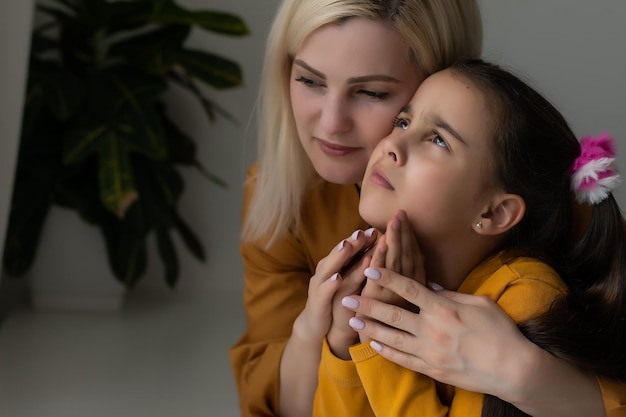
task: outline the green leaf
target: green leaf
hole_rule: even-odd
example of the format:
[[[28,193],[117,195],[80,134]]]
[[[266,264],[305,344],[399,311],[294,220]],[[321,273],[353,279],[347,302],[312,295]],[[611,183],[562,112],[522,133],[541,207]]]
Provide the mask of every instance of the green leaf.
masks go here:
[[[159,254],[165,268],[165,280],[170,288],[174,288],[177,283],[180,270],[179,263],[175,247],[167,229],[159,228],[156,231],[156,237]]]
[[[119,280],[131,289],[144,274],[147,266],[147,251],[145,237],[140,236],[138,237],[122,232],[118,240],[114,256],[114,273]]]
[[[235,62],[226,58],[210,53],[198,50],[181,50],[177,51],[170,51],[173,59],[190,77],[199,79],[203,82],[216,88],[230,88],[239,86],[243,84],[243,80],[240,66]]]
[[[28,94],[41,94],[50,112],[59,120],[64,121],[69,119],[75,115],[80,109],[84,98],[84,85],[76,75],[69,71],[61,65],[55,62],[33,59],[30,64],[30,70],[28,84]]]
[[[172,213],[172,218],[173,216],[175,226],[187,247],[194,256],[201,261],[205,261],[205,254],[203,246],[201,242],[193,232],[192,230],[183,220],[177,213]]]
[[[21,194],[14,197],[13,205],[10,212],[3,257],[6,270],[10,276],[20,276],[29,270],[34,261],[44,223],[51,205],[48,188],[42,186],[38,179],[19,177],[16,186],[16,191]]]
[[[159,106],[159,113],[163,124],[164,134],[170,160],[174,163],[186,165],[192,165],[196,163],[196,145],[192,138],[182,131],[168,116],[165,110],[164,106]]]
[[[249,34],[248,27],[242,19],[234,14],[221,12],[203,10],[201,11],[190,11],[177,5],[173,0],[155,0],[153,3],[153,9],[149,19],[155,22],[180,24],[198,26],[210,31],[233,36],[241,36]]]
[[[128,150],[118,135],[110,133],[104,137],[102,145],[99,150],[98,157],[98,161],[99,173],[98,177],[101,197],[103,205],[111,212],[115,214],[119,218],[124,218],[126,211],[138,197],[138,194],[134,184],[132,172],[128,154]]]

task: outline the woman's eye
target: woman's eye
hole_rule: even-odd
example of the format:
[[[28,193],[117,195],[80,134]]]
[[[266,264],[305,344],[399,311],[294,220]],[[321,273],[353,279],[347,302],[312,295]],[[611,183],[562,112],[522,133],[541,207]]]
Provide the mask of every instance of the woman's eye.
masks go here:
[[[385,98],[390,94],[385,92],[380,92],[369,90],[359,90],[359,93],[363,94],[369,97],[377,99],[383,99]]]
[[[396,127],[398,127],[404,130],[406,130],[408,129],[410,124],[408,120],[403,118],[395,118],[393,122],[393,126]]]
[[[317,87],[321,85],[322,84],[320,84],[314,80],[303,76],[298,76],[300,77],[295,78],[295,81],[300,82],[310,87]]]
[[[449,148],[447,143],[439,134],[435,133],[432,139],[431,140],[432,143],[443,148],[447,149]]]

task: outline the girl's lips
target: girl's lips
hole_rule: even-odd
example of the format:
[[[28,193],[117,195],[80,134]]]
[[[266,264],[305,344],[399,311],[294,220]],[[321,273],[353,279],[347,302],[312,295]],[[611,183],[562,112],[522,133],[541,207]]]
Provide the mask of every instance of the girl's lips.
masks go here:
[[[370,176],[370,181],[374,184],[386,189],[390,190],[394,190],[394,188],[387,178],[387,177],[383,170],[377,167],[373,169],[373,170]]]
[[[325,154],[329,156],[338,157],[345,156],[351,154],[360,150],[362,148],[356,147],[352,147],[339,145],[335,144],[316,138],[315,140],[317,141],[320,147],[321,151]]]

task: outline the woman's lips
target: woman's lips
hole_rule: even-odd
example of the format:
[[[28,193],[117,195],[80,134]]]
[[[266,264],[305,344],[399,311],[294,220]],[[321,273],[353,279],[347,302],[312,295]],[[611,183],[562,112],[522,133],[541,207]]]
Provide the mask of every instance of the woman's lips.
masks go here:
[[[384,171],[379,168],[374,168],[370,176],[370,181],[374,184],[389,190],[394,190],[394,188],[389,181]]]
[[[320,139],[316,139],[319,145],[322,152],[328,156],[339,157],[345,156],[351,154],[360,150],[362,148],[356,147],[352,147],[339,145],[328,142]]]

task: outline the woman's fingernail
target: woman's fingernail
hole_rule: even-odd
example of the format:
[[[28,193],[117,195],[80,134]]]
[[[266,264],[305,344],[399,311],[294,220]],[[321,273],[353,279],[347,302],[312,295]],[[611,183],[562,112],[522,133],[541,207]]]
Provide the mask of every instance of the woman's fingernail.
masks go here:
[[[356,309],[358,308],[360,304],[358,300],[348,296],[347,296],[342,299],[342,305],[347,308],[352,309]]]
[[[349,324],[352,328],[356,330],[360,330],[364,329],[365,325],[365,323],[361,320],[355,317],[354,317],[349,320]]]
[[[361,232],[361,230],[358,230],[354,231],[350,238],[351,241],[356,241],[358,238]]]
[[[397,215],[397,218],[402,221],[406,219],[406,212],[404,210],[400,210]]]
[[[444,286],[443,288],[440,284],[434,282],[430,282],[430,281],[426,283],[427,287],[434,291],[439,291],[444,290]]]
[[[367,277],[373,280],[378,280],[382,277],[381,273],[377,270],[371,267],[369,267],[365,269],[364,274]]]
[[[336,281],[338,278],[338,273],[334,273],[330,278],[329,280],[332,281]]]
[[[371,341],[370,344],[373,350],[380,353],[381,352],[383,347],[380,343],[375,341]]]
[[[339,251],[343,250],[343,249],[345,246],[345,240],[343,240],[338,244],[337,249]]]
[[[375,228],[371,228],[367,229],[364,233],[365,236],[369,238],[370,237],[374,234]]]

